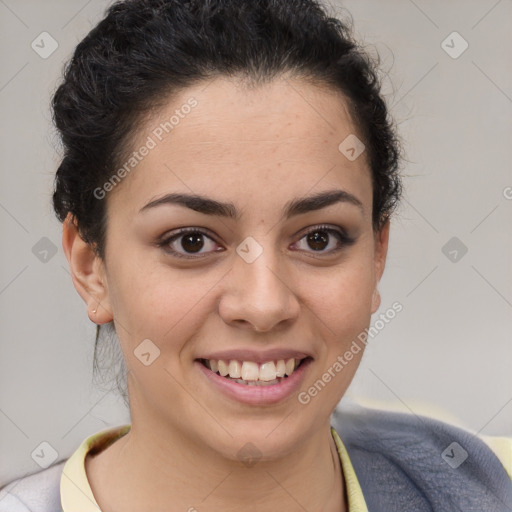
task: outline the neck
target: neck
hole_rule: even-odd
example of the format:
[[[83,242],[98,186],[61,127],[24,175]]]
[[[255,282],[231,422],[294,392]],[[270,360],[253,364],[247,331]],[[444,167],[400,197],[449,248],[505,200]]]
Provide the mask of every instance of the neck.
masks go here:
[[[150,504],[154,510],[201,512],[209,510],[260,512],[272,512],[276,510],[322,512],[345,512],[347,508],[341,466],[334,441],[328,423],[321,429],[309,436],[290,453],[280,459],[247,461],[243,463],[223,457],[209,446],[188,437],[186,432],[177,432],[162,423],[150,421],[145,417],[141,422],[132,412],[132,426],[129,432],[100,454],[98,458],[105,454],[103,462],[96,472],[98,487],[109,492],[100,492],[91,484],[99,505],[106,512],[117,510],[127,512],[145,510]]]

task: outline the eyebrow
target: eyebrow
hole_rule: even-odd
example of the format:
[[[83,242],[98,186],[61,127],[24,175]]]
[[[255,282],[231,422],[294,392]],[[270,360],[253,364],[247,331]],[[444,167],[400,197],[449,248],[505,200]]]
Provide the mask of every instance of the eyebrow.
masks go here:
[[[236,220],[240,219],[241,213],[232,202],[222,202],[203,196],[193,194],[175,193],[170,193],[151,201],[141,208],[140,213],[162,205],[180,205],[206,215],[218,216]],[[364,207],[361,201],[354,195],[346,191],[339,189],[335,189],[319,193],[311,196],[295,198],[285,204],[282,215],[282,219],[288,219],[294,216],[322,209],[340,202],[351,204],[358,207],[364,215]]]

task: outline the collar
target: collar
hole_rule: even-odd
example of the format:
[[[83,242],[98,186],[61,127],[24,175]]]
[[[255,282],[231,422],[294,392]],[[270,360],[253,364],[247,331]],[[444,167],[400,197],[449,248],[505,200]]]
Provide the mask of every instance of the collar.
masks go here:
[[[102,512],[94,497],[85,470],[85,458],[88,453],[99,453],[125,434],[129,432],[131,424],[106,429],[98,432],[84,439],[78,448],[69,458],[64,466],[60,482],[60,493],[63,512],[70,512],[77,509],[83,512]],[[343,471],[348,500],[349,512],[368,512],[361,488],[346,449],[335,429],[331,426],[331,433],[335,442]]]

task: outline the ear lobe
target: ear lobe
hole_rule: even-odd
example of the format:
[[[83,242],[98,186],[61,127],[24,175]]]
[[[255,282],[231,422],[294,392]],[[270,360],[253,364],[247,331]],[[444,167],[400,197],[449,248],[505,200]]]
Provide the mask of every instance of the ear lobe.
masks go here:
[[[381,298],[380,293],[378,289],[376,284],[372,297],[371,314],[373,314],[379,309],[381,302]]]
[[[375,286],[372,298],[372,305],[371,312],[372,314],[376,312],[380,306],[381,302],[381,297],[378,289],[378,285],[383,274],[385,266],[388,248],[390,225],[389,217],[380,230],[375,233],[375,245],[374,262],[375,282]]]
[[[63,224],[62,246],[70,267],[71,276],[76,290],[87,305],[88,315],[91,321],[97,324],[104,324],[110,322],[113,318],[106,281],[104,262],[96,253],[93,247],[82,239],[79,233],[74,217],[69,213]]]

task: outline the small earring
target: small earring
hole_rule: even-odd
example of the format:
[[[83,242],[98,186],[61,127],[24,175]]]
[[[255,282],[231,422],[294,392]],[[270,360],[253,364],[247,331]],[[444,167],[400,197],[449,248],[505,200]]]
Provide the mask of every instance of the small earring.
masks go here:
[[[91,312],[94,314],[96,314],[97,310],[98,309],[95,309]]]

